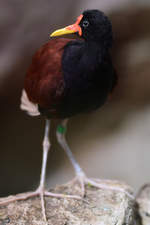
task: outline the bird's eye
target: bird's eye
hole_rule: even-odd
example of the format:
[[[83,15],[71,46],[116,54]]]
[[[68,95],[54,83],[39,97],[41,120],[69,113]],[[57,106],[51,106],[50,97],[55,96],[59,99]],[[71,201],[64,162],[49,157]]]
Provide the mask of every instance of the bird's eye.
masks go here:
[[[83,27],[88,27],[89,23],[86,19],[84,22],[83,20]]]

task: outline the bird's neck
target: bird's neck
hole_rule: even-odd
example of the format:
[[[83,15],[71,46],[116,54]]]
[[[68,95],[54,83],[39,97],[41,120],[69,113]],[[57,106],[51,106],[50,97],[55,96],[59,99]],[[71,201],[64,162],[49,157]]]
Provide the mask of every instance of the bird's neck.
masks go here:
[[[84,44],[85,52],[86,56],[84,57],[88,57],[91,61],[94,64],[98,64],[102,62],[105,57],[108,54],[109,50],[102,44],[104,43],[101,43],[93,41],[85,41]]]
[[[106,43],[101,42],[103,41],[98,41],[88,40],[87,42],[87,40],[83,43],[85,43],[85,47],[89,49],[95,51],[93,50],[98,51],[107,52],[108,50],[108,49],[105,44]]]

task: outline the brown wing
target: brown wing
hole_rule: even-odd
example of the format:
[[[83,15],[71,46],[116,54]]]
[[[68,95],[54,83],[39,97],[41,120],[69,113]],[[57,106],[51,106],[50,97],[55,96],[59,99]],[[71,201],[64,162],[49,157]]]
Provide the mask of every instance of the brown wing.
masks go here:
[[[63,39],[54,39],[45,44],[37,51],[33,57],[31,66],[30,66],[26,76],[25,79],[25,90],[27,94],[30,101],[34,103],[38,104],[42,107],[47,108],[51,108],[51,105],[59,103],[59,102],[63,96],[64,87],[64,83],[62,71],[62,67],[61,63],[63,51],[64,51],[64,47],[67,43],[71,41],[71,39],[65,39],[61,38]]]

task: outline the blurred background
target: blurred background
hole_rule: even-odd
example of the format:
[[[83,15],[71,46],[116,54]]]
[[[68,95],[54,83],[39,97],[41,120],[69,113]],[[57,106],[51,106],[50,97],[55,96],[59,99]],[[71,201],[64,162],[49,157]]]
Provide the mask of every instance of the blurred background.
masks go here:
[[[37,187],[39,180],[42,156],[42,142],[45,122],[43,118],[33,118],[28,116],[19,109],[20,97],[25,74],[31,62],[32,55],[41,45],[49,40],[49,33],[56,29],[74,22],[76,18],[86,9],[99,9],[105,12],[111,18],[114,32],[114,45],[112,51],[113,60],[118,74],[119,80],[118,85],[113,94],[111,100],[100,109],[89,114],[83,115],[79,115],[71,119],[68,125],[67,139],[76,158],[88,176],[106,179],[116,179],[124,181],[133,187],[137,191],[141,185],[150,181],[150,66],[150,0],[100,0],[64,0],[63,5],[61,0],[32,0],[28,1],[20,0],[0,0],[0,107],[0,196],[4,196],[30,190]],[[52,125],[51,134],[52,147],[49,155],[47,173],[47,184],[50,188],[56,184],[64,183],[74,177],[74,171],[64,152],[56,143],[55,132],[57,121],[54,121]]]

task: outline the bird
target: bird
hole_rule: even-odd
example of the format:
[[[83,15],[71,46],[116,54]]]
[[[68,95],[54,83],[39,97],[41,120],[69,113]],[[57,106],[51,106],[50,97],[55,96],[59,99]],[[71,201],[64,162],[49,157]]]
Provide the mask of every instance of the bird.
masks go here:
[[[86,10],[79,16],[74,24],[64,27],[66,28],[59,29],[51,33],[50,40],[37,50],[32,59],[32,62],[26,74],[24,82],[24,87],[21,98],[21,109],[25,111],[31,116],[41,116],[46,120],[44,137],[43,140],[43,157],[40,182],[39,186],[34,192],[29,192],[14,196],[13,198],[0,202],[0,205],[5,204],[11,201],[19,200],[39,195],[41,199],[41,205],[44,219],[46,222],[46,213],[44,203],[44,196],[48,196],[61,198],[71,198],[82,199],[85,194],[85,185],[90,184],[98,188],[109,188],[109,184],[108,186],[87,177],[85,173],[74,157],[68,144],[65,137],[67,130],[67,123],[70,118],[78,114],[88,113],[101,107],[108,99],[117,84],[117,74],[112,62],[111,51],[113,40],[113,34],[111,21],[103,12],[97,9],[89,9],[91,10]],[[73,166],[76,175],[72,182],[79,182],[81,189],[81,196],[75,195],[66,195],[50,192],[45,189],[45,178],[48,152],[50,148],[49,132],[52,119],[58,119],[61,121],[57,128],[56,133],[57,140],[68,156]],[[74,34],[76,38],[59,37],[68,34]],[[113,190],[117,190],[116,186]]]

